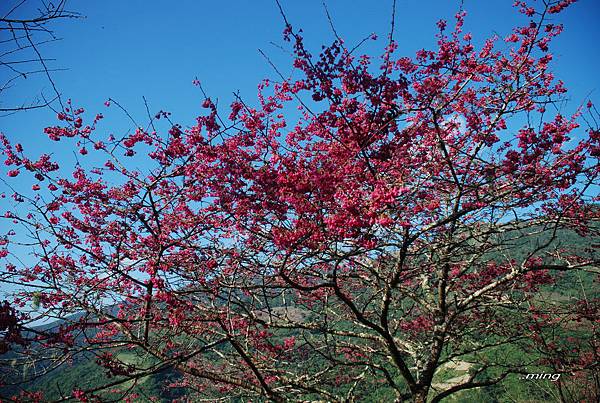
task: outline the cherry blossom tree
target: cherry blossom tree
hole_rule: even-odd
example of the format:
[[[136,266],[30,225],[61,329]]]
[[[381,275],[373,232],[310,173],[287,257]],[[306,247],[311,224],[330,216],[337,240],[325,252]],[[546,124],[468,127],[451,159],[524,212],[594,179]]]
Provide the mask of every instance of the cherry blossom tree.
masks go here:
[[[105,386],[64,391],[64,397],[87,401],[106,396],[132,397],[131,382],[171,368],[181,375],[171,387],[184,388],[199,399],[252,399],[276,401],[354,401],[365,397],[365,390],[380,390],[384,399],[432,403],[464,390],[488,386],[543,365],[560,374],[590,374],[598,363],[598,299],[588,294],[553,300],[546,290],[566,276],[579,275],[598,281],[598,260],[593,242],[581,243],[582,249],[556,245],[560,233],[586,240],[597,236],[600,133],[595,124],[598,115],[592,103],[570,115],[558,111],[567,90],[551,71],[550,43],[563,27],[547,21],[574,1],[564,0],[514,4],[526,22],[504,37],[492,36],[477,47],[470,33],[463,32],[464,11],[457,12],[452,28],[440,20],[435,49],[419,51],[412,57],[397,54],[397,45],[391,34],[381,58],[360,55],[338,38],[315,57],[306,48],[301,34],[285,19],[284,37],[293,50],[294,74],[273,79],[261,82],[256,106],[237,96],[225,116],[208,96],[201,106],[206,110],[190,128],[173,123],[168,112],[160,111],[146,124],[121,137],[102,135],[102,113],[88,119],[85,110],[70,104],[45,131],[49,138],[79,150],[81,163],[70,174],[48,155],[29,158],[21,145],[2,138],[8,177],[31,182],[31,192],[14,191],[14,208],[4,214],[3,228],[13,228],[1,239],[2,281],[21,285],[2,311],[0,330],[11,335],[3,345],[24,362],[45,355],[36,377],[80,355],[92,354],[108,375]],[[438,382],[435,377],[451,363],[464,363],[469,370],[455,382]],[[37,316],[63,319],[57,328],[42,331],[26,324]],[[120,360],[119,351],[131,351],[146,359],[133,363]],[[522,355],[519,362],[501,352],[508,348],[540,354]],[[28,390],[22,398],[44,399]],[[568,327],[585,330],[567,336]],[[34,262],[18,259],[27,252]]]

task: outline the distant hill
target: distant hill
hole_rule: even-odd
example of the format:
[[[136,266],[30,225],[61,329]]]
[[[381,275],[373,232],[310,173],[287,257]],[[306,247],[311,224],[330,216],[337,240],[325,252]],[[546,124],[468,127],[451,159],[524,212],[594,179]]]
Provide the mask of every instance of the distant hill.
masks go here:
[[[75,387],[92,388],[103,385],[118,378],[107,379],[105,371],[96,361],[96,357],[91,353],[80,355],[70,362],[61,365],[42,377],[25,382],[17,386],[0,387],[0,396],[7,397],[16,394],[22,389],[42,391],[47,400],[56,400],[69,395]],[[118,389],[125,390],[130,389],[140,395],[139,401],[148,401],[152,398],[162,402],[169,402],[176,398],[186,395],[186,391],[180,388],[168,388],[167,385],[179,379],[180,375],[174,369],[166,369],[161,372],[141,378],[135,385],[129,382],[120,385]],[[542,291],[543,295],[561,299],[568,299],[581,294],[581,288],[585,289],[589,298],[600,297],[600,289],[596,285],[596,275],[589,273],[558,273],[556,284],[544,287]],[[533,402],[549,397],[538,391],[534,383],[509,383],[505,385],[467,392],[447,400],[448,402],[489,401],[511,401],[515,394],[530,394]],[[558,233],[556,239],[550,246],[571,250],[588,248],[590,254],[599,247],[591,239],[578,236],[575,232],[562,230]],[[28,378],[32,368],[20,367],[16,363],[17,354],[10,352],[0,357],[4,369],[11,368],[11,375],[3,375],[5,381],[17,382]],[[525,252],[530,246],[543,243],[547,240],[547,235],[543,234],[536,237],[522,239],[510,253],[511,257],[519,260],[525,258]],[[121,361],[138,365],[151,363],[151,359],[134,350],[121,349],[112,351]],[[386,401],[389,395],[383,390],[365,391],[365,395],[374,401]],[[451,380],[460,377],[460,373],[447,374],[448,370],[440,371],[438,382],[448,382],[447,378]],[[49,331],[65,322],[58,321],[35,328],[40,331]],[[38,369],[51,365],[51,360],[36,363]],[[75,314],[67,319],[75,322],[82,314]],[[297,315],[302,315],[302,311],[298,309]],[[509,354],[522,354],[516,351]]]

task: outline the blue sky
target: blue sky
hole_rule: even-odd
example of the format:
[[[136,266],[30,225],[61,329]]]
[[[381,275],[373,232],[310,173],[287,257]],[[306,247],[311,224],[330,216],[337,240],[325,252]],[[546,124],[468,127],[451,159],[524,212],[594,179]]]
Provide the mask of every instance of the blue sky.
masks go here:
[[[257,49],[263,49],[285,72],[289,65],[289,57],[271,42],[282,44],[283,23],[274,0],[183,1],[113,0],[94,1],[70,0],[69,8],[84,15],[85,19],[60,21],[55,26],[56,33],[62,40],[41,48],[45,56],[56,59],[50,66],[69,69],[53,75],[64,99],[69,98],[92,113],[103,112],[107,117],[100,129],[120,135],[133,127],[115,107],[107,111],[103,104],[106,99],[114,98],[137,119],[144,122],[146,114],[142,96],[149,101],[151,112],[166,110],[173,112],[173,119],[183,124],[193,124],[193,118],[201,112],[202,96],[191,81],[197,76],[211,97],[221,99],[221,105],[230,103],[232,92],[239,90],[244,99],[251,102],[255,99],[256,86],[262,78],[276,76]],[[581,104],[589,96],[600,103],[600,79],[596,73],[600,61],[598,42],[600,35],[600,3],[596,0],[579,0],[556,20],[565,24],[566,30],[555,42],[552,50],[556,55],[554,67],[557,76],[565,81],[572,99],[570,111]],[[395,39],[399,42],[399,54],[413,55],[416,50],[434,45],[435,22],[440,18],[451,19],[461,3],[457,0],[397,0]],[[378,56],[389,29],[392,0],[358,1],[326,0],[338,32],[350,45],[372,33],[377,33],[381,39],[364,50]],[[54,114],[46,108],[0,117],[0,128],[13,142],[22,142],[31,154],[53,151],[68,165],[72,159],[72,151],[63,143],[51,143],[43,133],[43,128],[56,123]],[[465,31],[472,31],[477,42],[494,33],[505,35],[516,25],[525,21],[511,6],[512,0],[464,1],[467,17]],[[334,40],[321,0],[281,1],[289,19],[296,28],[303,28],[308,47],[317,53],[321,44]],[[39,76],[20,81],[12,90],[1,93],[0,105],[7,106],[34,99],[40,91],[51,94],[48,82]],[[30,0],[20,11],[26,13],[35,7],[35,0]],[[8,207],[5,200],[0,199],[0,213]],[[9,1],[0,4],[0,12],[4,12]],[[0,165],[0,175],[4,176],[7,167]],[[4,184],[0,181],[0,193],[7,191]]]
[[[289,64],[289,57],[270,42],[282,44],[283,23],[274,0],[191,1],[108,0],[98,1],[70,0],[69,8],[84,15],[84,19],[57,22],[55,30],[61,41],[43,47],[44,56],[56,59],[50,66],[69,69],[53,76],[64,99],[69,98],[92,113],[104,112],[107,117],[100,129],[120,135],[132,128],[130,122],[114,107],[107,111],[103,104],[108,98],[114,98],[137,119],[144,121],[146,114],[142,96],[148,100],[152,112],[167,110],[173,112],[173,119],[183,124],[193,124],[193,118],[201,112],[202,96],[191,81],[197,76],[211,97],[220,99],[222,104],[229,104],[232,92],[238,91],[250,103],[255,99],[256,86],[264,77],[276,77],[271,68],[257,50],[262,48],[285,72]],[[554,70],[570,90],[572,110],[587,99],[590,93],[593,100],[600,102],[600,79],[598,75],[600,27],[600,2],[596,0],[581,0],[557,18],[566,26],[565,32],[556,40],[552,49],[555,55]],[[399,44],[398,54],[412,55],[420,48],[434,46],[435,21],[442,18],[451,20],[460,3],[456,0],[397,0],[395,37]],[[373,32],[382,39],[365,49],[377,56],[389,31],[392,0],[370,0],[356,1],[326,0],[339,34],[351,45]],[[44,127],[56,124],[55,114],[46,108],[0,117],[0,129],[14,142],[21,142],[32,155],[52,151],[67,165],[73,160],[72,151],[64,142],[51,143],[42,132]],[[473,32],[475,41],[481,41],[494,33],[505,36],[513,26],[525,20],[511,8],[512,0],[464,0],[467,17],[465,30]],[[321,44],[331,43],[333,37],[321,0],[280,0],[293,27],[303,28],[308,47],[317,53]],[[1,107],[33,100],[40,91],[51,94],[48,83],[40,77],[31,77],[0,96]],[[7,199],[0,199],[0,214],[11,207]],[[0,3],[0,13],[4,14],[11,0]],[[0,180],[0,193],[11,193]],[[4,179],[7,168],[0,164],[0,174]],[[0,235],[7,231],[0,227]]]
[[[55,58],[54,66],[70,69],[55,75],[55,80],[64,97],[71,97],[78,104],[92,111],[102,111],[102,103],[109,97],[116,99],[136,116],[145,115],[142,96],[147,98],[153,110],[167,109],[181,122],[190,122],[200,108],[201,96],[191,82],[196,75],[211,96],[227,100],[232,92],[239,90],[246,99],[253,99],[257,83],[262,78],[275,75],[256,49],[261,48],[285,68],[286,55],[269,42],[281,43],[282,22],[274,0],[186,1],[173,2],[140,0],[118,1],[113,0],[95,1],[71,0],[68,7],[85,15],[85,19],[58,22],[56,32],[64,40],[43,49],[45,56]],[[600,90],[600,80],[596,72],[599,61],[598,51],[600,4],[597,0],[581,0],[558,18],[567,28],[553,48],[557,56],[555,71],[568,85],[574,102],[580,103],[589,92]],[[398,0],[397,5],[396,37],[402,53],[412,54],[417,49],[432,44],[436,19],[442,17],[450,19],[458,7],[459,0]],[[373,32],[384,38],[389,28],[391,0],[352,1],[328,0],[327,3],[339,33],[351,44]],[[511,8],[512,0],[496,0],[486,1],[464,0],[468,13],[466,29],[473,32],[476,39],[483,39],[494,31],[505,35],[513,24],[523,21]],[[293,25],[304,29],[308,45],[316,50],[323,43],[329,43],[333,37],[327,22],[321,0],[281,1]],[[53,115],[48,110],[18,114],[0,119],[0,129],[10,137],[28,143],[34,139],[37,145],[42,127],[54,123]],[[46,93],[50,93],[47,83],[34,79],[21,81],[12,92],[3,95],[2,103],[6,105],[33,98],[43,86]],[[120,118],[113,112],[109,124]]]

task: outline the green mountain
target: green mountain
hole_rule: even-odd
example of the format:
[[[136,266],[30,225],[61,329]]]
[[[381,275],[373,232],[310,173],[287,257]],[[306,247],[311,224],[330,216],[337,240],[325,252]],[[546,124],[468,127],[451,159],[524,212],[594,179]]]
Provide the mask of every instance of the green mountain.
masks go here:
[[[166,386],[180,379],[180,375],[173,369],[166,368],[136,380],[119,383],[122,378],[115,376],[111,377],[97,362],[97,357],[90,352],[77,356],[73,360],[61,364],[42,377],[29,380],[19,385],[0,387],[0,396],[5,398],[17,394],[23,389],[43,392],[46,400],[53,401],[69,396],[74,388],[90,389],[97,388],[108,383],[118,383],[112,392],[103,392],[103,398],[118,401],[121,393],[131,391],[138,394],[140,402],[151,401],[168,402],[187,395],[189,391],[182,388]],[[555,383],[548,379],[525,381],[515,375],[494,386],[461,392],[444,400],[446,402],[549,402],[560,401]],[[572,298],[580,296],[584,289],[588,298],[600,298],[600,290],[597,286],[597,274],[568,272],[557,274],[555,284],[544,287],[540,293],[540,300],[560,301],[567,303]],[[18,365],[16,353],[10,353],[0,356],[0,363],[9,375],[0,376],[5,382],[14,383],[31,378],[31,374],[43,368],[50,368],[53,362],[50,358],[36,362],[36,368]],[[459,362],[452,365],[444,366],[438,370],[434,383],[441,388],[458,382],[472,370],[472,366]],[[597,246],[588,239],[583,238],[570,231],[561,231],[551,246],[564,249],[587,249],[590,255]],[[112,353],[123,363],[148,368],[155,364],[153,359],[135,350],[113,349]],[[538,352],[522,350],[521,346],[503,346],[486,352],[491,357],[497,354],[507,360],[519,361],[529,357],[533,359]],[[378,387],[376,382],[367,382],[373,387],[367,387],[362,392],[361,401],[393,401],[393,391]],[[547,240],[545,234],[534,238],[520,240],[510,255],[517,260],[525,257],[524,251]],[[565,329],[565,336],[576,336],[588,329]],[[314,356],[305,365],[317,364],[322,358]],[[549,372],[549,368],[540,367],[534,369],[541,373]]]

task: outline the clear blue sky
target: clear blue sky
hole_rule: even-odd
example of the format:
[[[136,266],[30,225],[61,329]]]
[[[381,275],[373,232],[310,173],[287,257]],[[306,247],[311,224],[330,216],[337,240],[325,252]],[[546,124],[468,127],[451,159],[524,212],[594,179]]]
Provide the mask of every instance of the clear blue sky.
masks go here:
[[[246,100],[253,101],[257,84],[262,78],[276,76],[256,49],[265,50],[279,66],[287,67],[288,57],[269,42],[281,43],[282,21],[274,0],[184,1],[116,0],[89,1],[71,0],[69,8],[84,15],[85,19],[58,22],[55,33],[64,40],[42,48],[45,57],[57,59],[50,67],[65,67],[69,70],[53,76],[64,98],[71,98],[92,113],[103,112],[108,116],[101,129],[123,135],[132,125],[113,107],[107,112],[102,103],[111,96],[142,122],[146,116],[141,96],[147,97],[153,112],[163,109],[173,112],[173,118],[183,124],[193,124],[193,118],[200,112],[201,96],[191,82],[197,76],[209,94],[228,104],[232,93],[239,90]],[[600,61],[598,42],[600,38],[600,0],[581,0],[558,18],[567,28],[551,49],[556,55],[554,70],[571,91],[571,110],[584,101],[590,92],[596,101],[600,103],[600,79],[597,72]],[[457,0],[398,0],[395,38],[399,41],[399,54],[413,55],[417,49],[434,45],[435,21],[441,18],[451,19],[461,3]],[[383,38],[388,34],[392,0],[366,0],[356,1],[326,0],[337,30],[351,45],[373,32]],[[0,129],[14,142],[21,142],[32,155],[52,151],[68,166],[73,160],[72,151],[63,142],[53,143],[46,139],[42,128],[56,123],[54,114],[47,110],[35,110],[0,118]],[[468,14],[465,29],[472,32],[477,42],[495,32],[504,37],[514,25],[523,23],[523,18],[511,8],[512,0],[463,0]],[[281,0],[293,27],[303,27],[308,47],[317,51],[322,44],[333,40],[321,0]],[[5,106],[32,99],[43,89],[46,94],[51,94],[45,81],[31,77],[22,81],[10,92],[4,92],[0,101]],[[0,199],[0,214],[11,208],[8,199]],[[4,14],[10,1],[2,0],[0,4],[0,13]],[[370,48],[380,54],[381,40]],[[11,193],[0,180],[0,193]],[[5,177],[7,168],[0,163],[0,176]],[[0,236],[8,230],[0,220]],[[16,181],[16,185],[27,186],[25,181]]]
[[[209,94],[228,104],[233,91],[239,90],[246,100],[253,101],[257,85],[262,78],[275,75],[256,49],[262,48],[282,67],[287,67],[287,56],[270,42],[281,44],[282,21],[274,0],[186,1],[110,0],[96,1],[70,0],[69,8],[84,15],[86,19],[57,22],[56,33],[64,40],[42,48],[46,57],[56,58],[53,67],[65,67],[69,70],[53,75],[64,98],[73,98],[74,102],[92,112],[107,112],[102,103],[110,97],[116,99],[141,121],[146,117],[142,96],[147,98],[153,112],[162,109],[173,112],[173,118],[185,125],[192,124],[203,99],[191,82],[197,76]],[[592,99],[600,102],[600,80],[598,76],[600,28],[600,2],[596,0],[581,0],[557,18],[567,27],[554,46],[556,75],[567,83],[575,108],[592,91]],[[451,20],[460,2],[456,0],[398,0],[395,38],[399,41],[399,53],[411,55],[418,49],[432,45],[436,22],[440,17]],[[328,0],[327,4],[338,31],[351,45],[374,31],[383,39],[389,30],[391,0],[346,1]],[[523,23],[523,18],[511,8],[512,0],[464,0],[468,14],[465,29],[474,33],[475,40],[481,40],[496,32],[503,36],[516,24]],[[22,142],[33,153],[51,150],[69,159],[64,143],[50,144],[42,133],[44,127],[55,123],[54,114],[46,110],[36,110],[0,118],[0,129],[14,141]],[[304,28],[308,46],[316,51],[322,43],[330,43],[333,38],[321,0],[281,1],[293,26]],[[3,94],[2,105],[9,105],[35,96],[44,84],[46,94],[51,93],[46,83],[32,78],[20,82],[12,92]],[[122,135],[131,125],[112,107],[102,128]],[[0,199],[0,213],[8,206]],[[0,165],[0,175],[4,176],[7,167]],[[2,1],[0,12],[8,5]],[[375,46],[384,44],[381,39]]]

